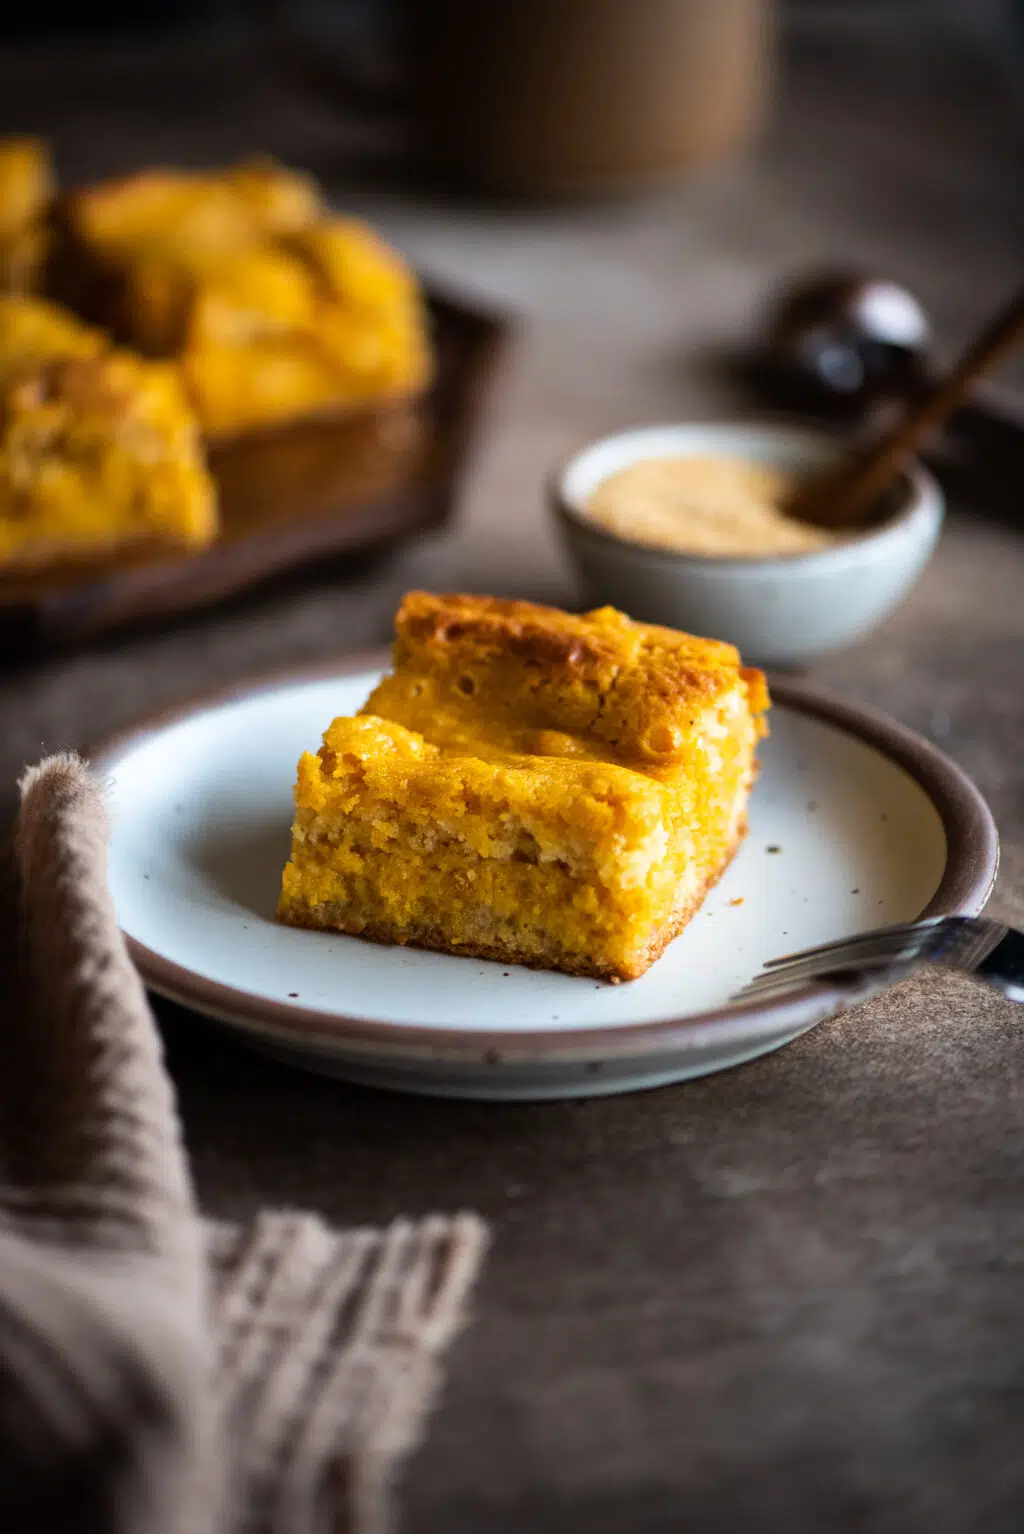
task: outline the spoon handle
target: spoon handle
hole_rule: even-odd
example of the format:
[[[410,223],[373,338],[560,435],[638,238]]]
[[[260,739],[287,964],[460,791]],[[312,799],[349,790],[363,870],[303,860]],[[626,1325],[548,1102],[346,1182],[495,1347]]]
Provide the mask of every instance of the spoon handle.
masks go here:
[[[976,380],[1003,359],[1024,337],[1024,288],[1020,289],[965,351],[955,365],[925,397],[917,402],[880,440],[866,449],[852,468],[848,463],[833,473],[809,479],[787,508],[790,514],[825,525],[837,526],[853,524],[864,510],[888,484],[924,435],[944,421],[961,403]]]

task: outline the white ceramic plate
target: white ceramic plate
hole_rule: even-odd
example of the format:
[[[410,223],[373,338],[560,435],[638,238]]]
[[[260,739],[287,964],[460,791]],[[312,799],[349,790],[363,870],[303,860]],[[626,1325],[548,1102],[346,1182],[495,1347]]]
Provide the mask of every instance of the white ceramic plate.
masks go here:
[[[885,717],[841,703],[791,681],[775,680],[771,738],[763,746],[761,776],[751,800],[750,836],[690,927],[641,980],[616,985],[283,927],[272,920],[281,870],[288,851],[295,763],[302,750],[314,748],[330,719],[362,704],[386,659],[375,654],[340,663],[332,672],[263,681],[140,724],[92,753],[95,767],[109,779],[113,828],[109,873],[115,906],[137,965],[150,988],[216,1018],[294,1063],[371,1083],[429,1093],[500,1098],[580,1095],[648,1087],[729,1066],[786,1043],[832,1009],[813,993],[783,1003],[735,1006],[729,998],[769,957],[866,929],[927,914],[980,912],[995,878],[998,845],[991,817],[976,790],[947,758]]]

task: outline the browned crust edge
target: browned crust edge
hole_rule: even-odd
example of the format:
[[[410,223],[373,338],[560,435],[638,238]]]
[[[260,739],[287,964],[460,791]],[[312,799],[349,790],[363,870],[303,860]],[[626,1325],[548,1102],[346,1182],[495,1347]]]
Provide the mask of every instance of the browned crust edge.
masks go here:
[[[406,592],[395,618],[395,670],[402,670],[414,656],[450,656],[453,649],[486,652],[495,649],[529,667],[542,667],[554,678],[597,674],[601,668],[616,668],[625,660],[624,637],[601,628],[595,621],[598,613],[574,613],[527,601],[456,592],[438,593],[417,589]],[[672,693],[700,688],[717,691],[724,679],[737,672],[747,683],[759,713],[769,705],[762,672],[743,666],[737,648],[723,641],[637,621],[620,614],[626,623],[625,632],[662,645],[658,654],[631,661],[654,682],[672,683]]]

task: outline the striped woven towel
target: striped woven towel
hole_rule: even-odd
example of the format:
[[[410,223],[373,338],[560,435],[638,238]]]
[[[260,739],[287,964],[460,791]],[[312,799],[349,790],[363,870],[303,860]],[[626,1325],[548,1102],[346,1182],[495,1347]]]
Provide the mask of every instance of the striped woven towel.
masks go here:
[[[462,1321],[487,1238],[472,1214],[399,1221],[385,1229],[336,1231],[311,1214],[268,1210],[244,1228],[206,1222],[197,1213],[173,1095],[145,994],[125,950],[106,885],[107,818],[99,790],[78,758],[60,755],[26,774],[14,850],[23,929],[16,959],[21,995],[0,1042],[0,1323],[0,1528],[100,1534],[363,1534],[383,1528],[393,1468],[417,1439],[436,1389],[441,1355]],[[9,912],[4,940],[16,942]]]

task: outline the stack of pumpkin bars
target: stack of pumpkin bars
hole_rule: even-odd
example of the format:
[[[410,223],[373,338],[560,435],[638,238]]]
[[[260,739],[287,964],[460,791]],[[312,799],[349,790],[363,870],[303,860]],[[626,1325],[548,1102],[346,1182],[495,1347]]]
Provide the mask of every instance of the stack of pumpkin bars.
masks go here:
[[[0,140],[0,568],[11,572],[141,550],[196,549],[214,540],[218,524],[216,493],[205,462],[204,444],[310,415],[411,397],[429,382],[431,363],[424,304],[416,278],[366,224],[330,213],[314,180],[264,159],[204,175],[157,168],[63,195],[57,190],[46,145],[34,139]]]

